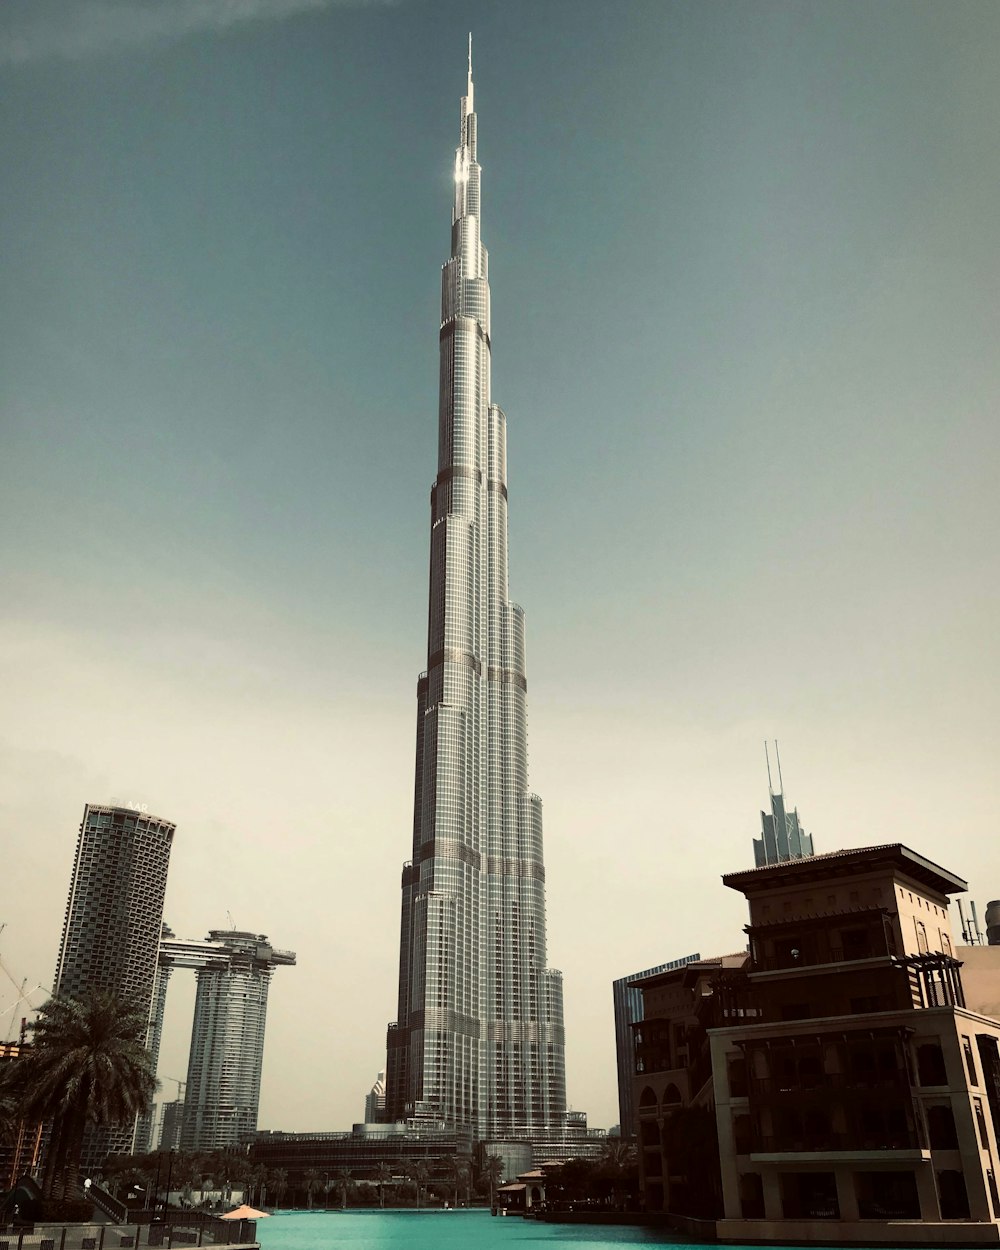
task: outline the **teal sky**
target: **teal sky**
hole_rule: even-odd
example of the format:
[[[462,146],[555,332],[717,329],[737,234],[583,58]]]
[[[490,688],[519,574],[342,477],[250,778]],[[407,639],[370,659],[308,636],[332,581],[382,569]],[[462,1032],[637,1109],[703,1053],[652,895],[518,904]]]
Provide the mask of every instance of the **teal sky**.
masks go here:
[[[429,487],[435,471],[439,269],[448,252],[451,174],[468,30],[473,32],[486,242],[491,254],[494,398],[508,412],[512,594],[528,611],[531,782],[546,802],[550,961],[566,975],[570,1099],[600,1127],[616,1122],[610,980],[678,955],[740,949],[745,908],[717,877],[748,864],[767,791],[761,739],[780,739],[787,792],[820,851],[900,840],[966,877],[981,908],[1000,892],[997,840],[1000,223],[1000,7],[992,0],[876,1],[402,0],[397,4],[287,0],[5,0],[0,17],[4,189],[0,222],[0,553],[6,581],[0,647],[0,821],[4,839],[0,955],[17,980],[50,983],[82,804],[131,799],[178,823],[166,910],[173,929],[193,937],[233,919],[299,951],[299,965],[274,977],[261,1127],[335,1129],[360,1118],[395,1004],[399,863],[408,855],[415,682],[425,651]],[[176,976],[161,1073],[183,1078],[193,989]],[[5,983],[0,1029],[17,1014]]]

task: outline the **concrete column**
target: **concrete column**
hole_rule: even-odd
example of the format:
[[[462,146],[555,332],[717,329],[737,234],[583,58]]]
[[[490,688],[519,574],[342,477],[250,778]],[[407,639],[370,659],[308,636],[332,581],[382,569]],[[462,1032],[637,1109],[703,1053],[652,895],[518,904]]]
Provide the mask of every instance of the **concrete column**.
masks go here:
[[[742,1218],[740,1195],[739,1177],[735,1147],[732,1116],[730,1104],[727,1102],[716,1106],[716,1120],[725,1218],[733,1219]]]
[[[858,1203],[853,1174],[850,1165],[844,1164],[835,1165],[835,1176],[840,1214],[840,1220],[847,1222],[856,1222],[859,1218]]]
[[[973,1097],[966,1089],[959,1093],[953,1092],[950,1100],[957,1133],[961,1160],[961,1169],[964,1174],[970,1209],[970,1216],[973,1221],[991,1222],[994,1216],[984,1174],[977,1121],[973,1109]],[[959,1049],[963,1075],[965,1075],[964,1058]]]
[[[662,1180],[661,1189],[662,1196],[661,1209],[667,1212],[670,1208],[670,1195],[669,1164],[666,1140],[666,1127],[669,1117],[660,1116],[657,1121],[660,1142],[661,1170],[661,1176]]]
[[[761,1165],[761,1173],[765,1215],[765,1219],[769,1221],[780,1221],[784,1219],[778,1173],[775,1165]]]
[[[940,1202],[934,1177],[934,1171],[930,1161],[918,1165],[915,1171],[918,1196],[920,1207],[920,1216],[922,1221],[937,1222],[941,1220]]]

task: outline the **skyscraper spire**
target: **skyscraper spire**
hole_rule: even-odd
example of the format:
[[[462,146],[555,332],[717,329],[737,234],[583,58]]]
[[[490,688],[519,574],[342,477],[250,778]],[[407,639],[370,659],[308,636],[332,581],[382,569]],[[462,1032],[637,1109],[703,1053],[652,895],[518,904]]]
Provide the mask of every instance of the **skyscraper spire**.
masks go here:
[[[765,754],[767,765],[771,814],[761,811],[762,834],[760,838],[754,838],[755,865],[759,867],[772,863],[811,856],[814,852],[812,836],[801,828],[797,808],[789,813],[785,808],[778,742],[774,741],[779,782],[779,790],[775,792],[771,773],[768,746],[765,739]]]
[[[541,800],[527,790],[524,611],[507,596],[506,417],[491,400],[490,305],[487,253],[480,240],[480,184],[469,38],[468,92],[462,101],[449,258],[442,269],[438,469],[431,495],[431,544],[427,671],[419,677],[412,857],[403,867],[397,1018],[387,1033],[386,1120],[467,1127],[479,1138],[562,1125],[566,1108],[561,974],[547,968]]]

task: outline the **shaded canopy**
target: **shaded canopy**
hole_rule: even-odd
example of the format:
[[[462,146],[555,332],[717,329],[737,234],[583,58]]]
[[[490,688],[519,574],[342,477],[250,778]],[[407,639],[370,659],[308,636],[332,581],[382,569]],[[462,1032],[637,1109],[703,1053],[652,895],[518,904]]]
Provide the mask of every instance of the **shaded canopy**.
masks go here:
[[[237,1220],[250,1219],[269,1218],[269,1213],[257,1210],[245,1204],[231,1211],[218,1217],[225,1220]]]

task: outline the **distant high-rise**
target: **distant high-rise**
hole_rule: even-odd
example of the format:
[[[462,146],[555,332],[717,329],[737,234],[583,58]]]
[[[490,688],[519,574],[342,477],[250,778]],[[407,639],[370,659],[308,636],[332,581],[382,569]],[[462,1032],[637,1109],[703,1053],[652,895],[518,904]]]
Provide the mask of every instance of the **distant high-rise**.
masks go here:
[[[76,999],[92,989],[108,990],[132,1001],[145,1015],[151,1011],[168,868],[175,824],[132,808],[87,804],[81,821],[54,983],[54,995]],[[85,1165],[100,1165],[106,1153],[132,1150],[135,1129],[89,1129],[82,1159]]]
[[[369,1125],[384,1122],[386,1101],[385,1088],[385,1069],[379,1071],[378,1075],[371,1089],[365,1099],[364,1122]]]
[[[180,1141],[184,1150],[209,1151],[238,1144],[242,1137],[255,1133],[257,1126],[269,983],[275,966],[295,964],[295,953],[274,949],[264,934],[213,929],[203,943],[164,938],[162,959],[163,967],[194,967],[197,985]]]
[[[612,984],[618,1075],[619,1112],[619,1129],[622,1139],[635,1137],[634,1089],[636,1052],[634,1025],[643,1018],[643,1000],[641,988],[634,983],[701,959],[699,954],[692,954],[616,980]]]
[[[753,840],[756,867],[814,855],[812,836],[801,828],[797,808],[788,813],[785,808],[779,758],[777,754],[777,742],[775,742],[776,757],[779,779],[779,792],[773,790],[768,750],[764,744],[767,762],[771,814],[761,811],[762,836]]]
[[[442,274],[438,472],[431,493],[431,547],[427,671],[417,685],[417,732],[412,860],[403,867],[398,1007],[387,1037],[387,1119],[468,1128],[479,1138],[536,1132],[566,1122],[562,975],[547,966],[541,800],[527,789],[524,612],[508,596],[507,548],[506,417],[490,399],[491,335],[487,253],[480,240],[480,175],[470,49],[467,91],[462,100],[449,257]]]
[[[184,1105],[182,1098],[162,1104],[160,1129],[156,1148],[161,1151],[167,1151],[179,1149],[181,1145]]]

